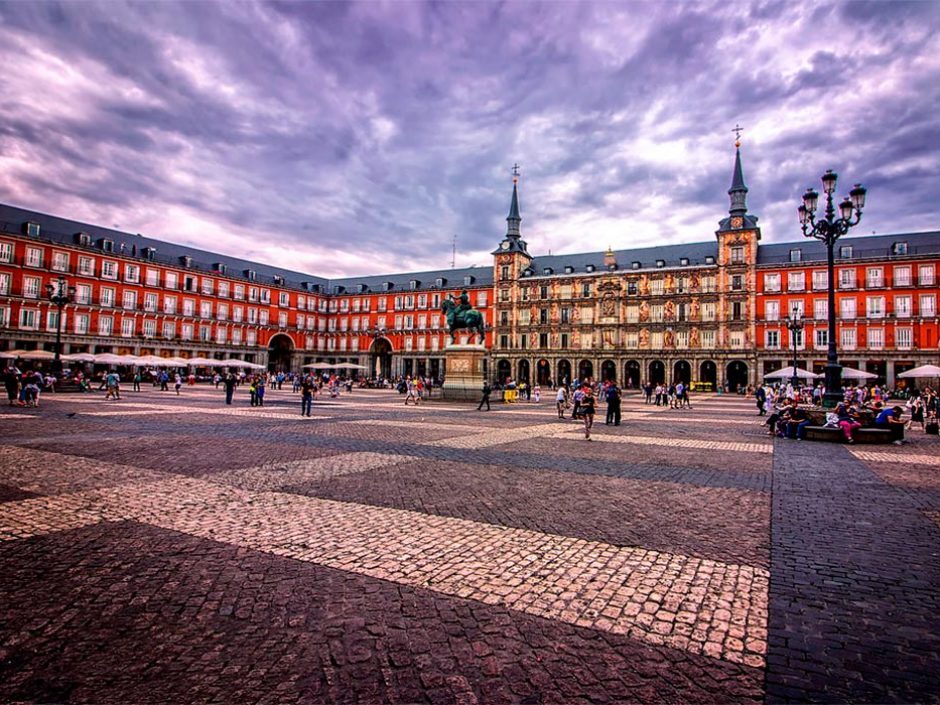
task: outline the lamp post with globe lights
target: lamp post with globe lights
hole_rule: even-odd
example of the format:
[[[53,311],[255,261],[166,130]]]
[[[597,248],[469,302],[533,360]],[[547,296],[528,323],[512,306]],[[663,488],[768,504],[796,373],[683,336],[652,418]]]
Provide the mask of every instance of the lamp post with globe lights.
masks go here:
[[[841,366],[838,361],[836,338],[835,288],[834,275],[834,247],[836,242],[860,221],[867,191],[861,184],[856,184],[838,206],[838,218],[833,201],[838,175],[830,169],[822,177],[823,191],[826,197],[826,208],[820,219],[815,218],[819,195],[812,187],[803,194],[803,202],[798,209],[800,223],[804,236],[819,240],[825,244],[827,249],[828,295],[828,342],[827,363],[825,369],[825,394],[822,404],[829,409],[834,407],[842,400],[841,381]]]
[[[795,392],[798,389],[799,381],[797,374],[797,333],[802,331],[804,327],[803,317],[797,307],[794,307],[791,315],[786,317],[786,327],[790,332],[790,337],[793,349],[793,364],[791,384]]]
[[[59,276],[55,284],[51,283],[46,285],[46,289],[48,300],[58,308],[56,331],[55,350],[55,355],[52,364],[52,371],[56,376],[60,376],[62,372],[62,364],[60,356],[61,352],[61,340],[62,312],[64,307],[74,299],[75,295],[75,286],[68,286],[64,277]]]

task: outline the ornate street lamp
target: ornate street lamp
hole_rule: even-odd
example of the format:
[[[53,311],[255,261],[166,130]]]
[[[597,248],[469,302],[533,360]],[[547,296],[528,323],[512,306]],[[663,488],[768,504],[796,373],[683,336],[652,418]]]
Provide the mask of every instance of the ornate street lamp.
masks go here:
[[[57,306],[58,310],[55,347],[55,355],[52,365],[52,370],[56,376],[60,376],[62,371],[62,363],[60,358],[61,348],[61,336],[62,314],[63,308],[74,299],[75,293],[75,287],[67,285],[65,278],[60,276],[55,284],[50,283],[46,285],[47,296],[51,303]]]
[[[798,207],[799,218],[804,236],[817,239],[825,243],[827,250],[828,276],[828,348],[825,381],[826,390],[823,405],[832,409],[842,400],[841,367],[838,361],[836,342],[835,289],[834,274],[834,247],[837,240],[860,222],[867,190],[857,183],[847,197],[838,205],[838,218],[833,201],[838,175],[829,169],[822,177],[823,190],[826,196],[826,206],[824,216],[817,221],[816,214],[819,194],[810,187],[803,196],[803,204]]]
[[[793,349],[793,371],[791,379],[791,384],[794,390],[798,389],[799,381],[797,371],[797,347],[796,334],[804,329],[803,317],[798,308],[794,307],[791,315],[786,317],[786,326],[789,331]]]

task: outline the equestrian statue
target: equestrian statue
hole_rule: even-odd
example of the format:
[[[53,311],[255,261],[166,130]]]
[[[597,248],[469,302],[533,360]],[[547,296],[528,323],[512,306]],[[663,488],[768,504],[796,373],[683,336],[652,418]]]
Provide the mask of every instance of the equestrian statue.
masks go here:
[[[441,311],[445,313],[451,339],[451,344],[455,344],[455,332],[459,329],[466,329],[470,334],[477,333],[479,337],[479,344],[483,343],[485,339],[485,329],[484,318],[481,312],[475,309],[470,305],[468,292],[464,289],[457,300],[451,295],[442,300]]]

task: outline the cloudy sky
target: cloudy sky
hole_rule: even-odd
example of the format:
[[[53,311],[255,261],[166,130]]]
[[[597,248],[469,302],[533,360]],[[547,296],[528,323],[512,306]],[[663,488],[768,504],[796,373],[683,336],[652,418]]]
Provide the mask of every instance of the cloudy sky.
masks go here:
[[[869,205],[858,234],[940,229],[940,2],[756,3],[722,2],[563,2],[174,3],[0,2],[0,201],[325,276],[448,267],[453,235],[457,235],[457,266],[490,265],[489,253],[504,234],[512,164],[520,163],[523,234],[535,254],[585,251],[709,239],[728,207],[735,123],[744,126],[742,151],[751,212],[760,216],[765,241],[796,239],[798,198],[828,167],[840,172],[842,192],[859,180],[869,187]]]

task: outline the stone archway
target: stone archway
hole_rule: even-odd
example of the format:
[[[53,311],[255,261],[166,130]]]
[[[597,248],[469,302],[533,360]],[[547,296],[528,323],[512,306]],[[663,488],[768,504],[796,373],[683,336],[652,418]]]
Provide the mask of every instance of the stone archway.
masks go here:
[[[572,377],[572,367],[570,361],[566,359],[562,359],[557,364],[557,371],[558,369],[557,379],[559,385],[569,385],[573,382]]]
[[[687,386],[690,384],[692,376],[691,370],[691,366],[686,360],[680,360],[675,362],[673,372],[673,381],[677,383],[680,381]]]
[[[602,381],[607,381],[616,382],[617,378],[617,372],[616,363],[612,360],[606,360],[602,363],[601,372],[601,377]]]
[[[716,389],[717,381],[717,368],[716,363],[710,360],[706,360],[701,363],[700,367],[699,382],[710,385],[710,391],[714,391]]]
[[[748,367],[746,363],[739,360],[731,361],[727,366],[726,377],[728,385],[728,392],[735,393],[739,389],[746,388],[748,384]]]
[[[640,363],[636,360],[630,360],[625,364],[624,379],[628,387],[629,388],[638,389],[640,385],[641,373],[641,368]]]
[[[541,359],[537,362],[536,369],[536,380],[539,385],[548,385],[551,379],[551,367],[549,361],[546,359]]]
[[[288,335],[281,333],[273,336],[269,342],[268,347],[268,370],[271,372],[290,372],[292,368],[292,355],[294,348],[294,344],[292,340]]]
[[[666,374],[665,365],[661,360],[656,360],[649,363],[649,375],[648,379],[651,384],[660,384],[666,382]]]
[[[381,337],[374,340],[369,352],[370,360],[370,373],[373,378],[383,378],[390,379],[392,375],[391,369],[392,365],[392,357],[393,349],[390,341],[387,338]]]
[[[497,382],[501,385],[505,384],[512,378],[511,362],[507,359],[500,359],[497,364]]]
[[[518,370],[517,381],[528,384],[530,380],[530,364],[528,360],[523,359],[518,361],[517,368]]]
[[[579,362],[578,369],[578,379],[582,382],[589,378],[593,378],[594,372],[593,363],[589,360],[583,359]]]

